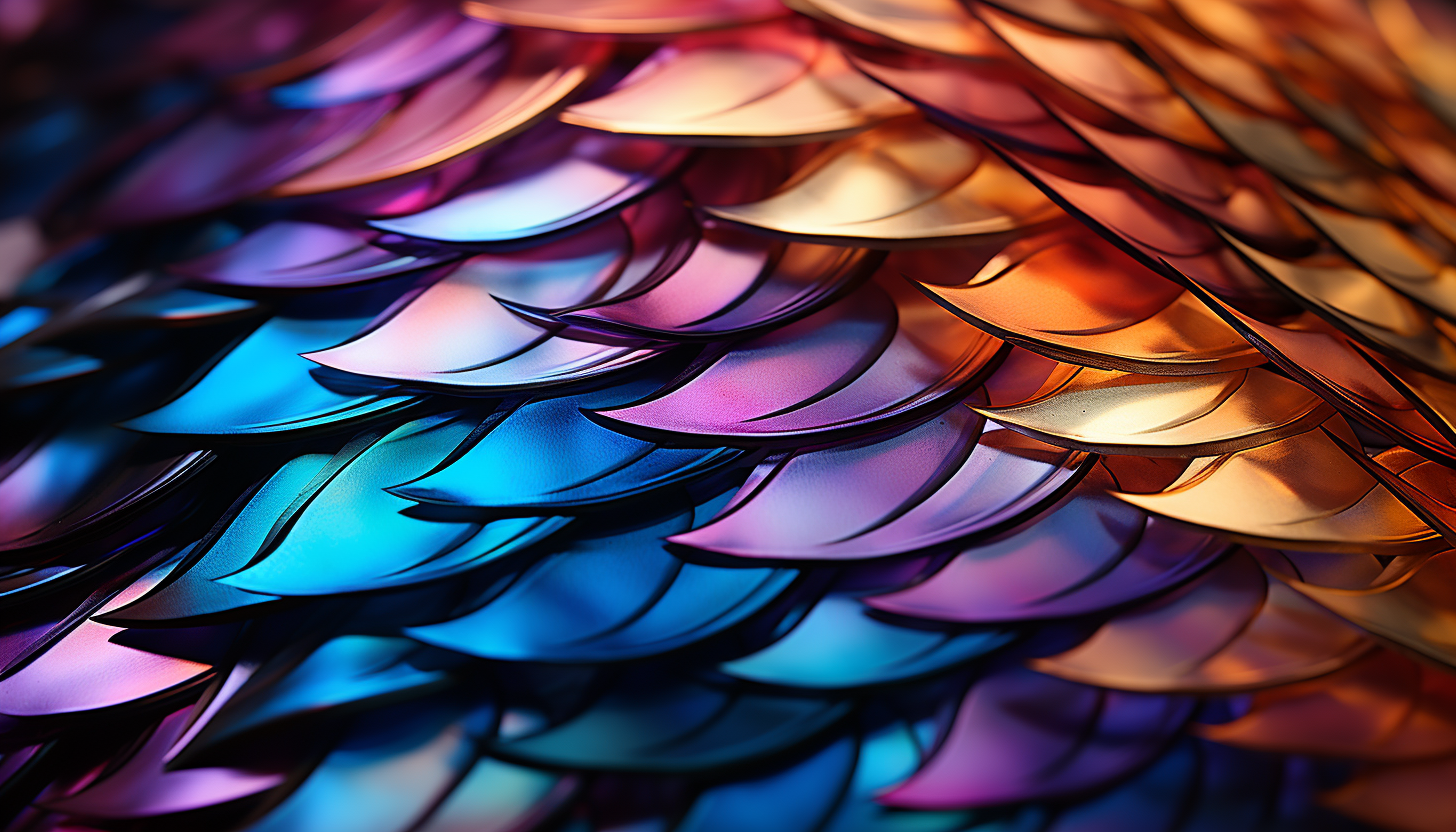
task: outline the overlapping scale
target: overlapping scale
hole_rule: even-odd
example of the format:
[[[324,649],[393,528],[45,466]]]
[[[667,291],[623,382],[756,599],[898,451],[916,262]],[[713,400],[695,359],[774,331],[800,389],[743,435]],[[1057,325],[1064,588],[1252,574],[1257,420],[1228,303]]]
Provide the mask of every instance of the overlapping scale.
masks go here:
[[[233,298],[186,288],[164,289],[158,286],[154,291],[141,293],[97,311],[84,326],[99,329],[140,325],[163,326],[209,325],[252,316],[261,311],[259,304],[242,298]]]
[[[1093,462],[1087,454],[1053,447],[1007,430],[994,430],[967,408],[957,406],[934,420],[887,439],[865,440],[824,449],[778,454],[760,465],[730,503],[708,525],[671,537],[673,542],[737,557],[797,560],[848,560],[883,556],[926,548],[1012,525],[1059,497]]]
[[[210,535],[184,551],[182,565],[164,580],[139,598],[108,613],[107,620],[124,623],[154,620],[202,619],[274,600],[275,596],[248,592],[216,580],[244,568],[271,538],[275,529],[300,507],[294,504],[300,495],[313,496],[338,466],[325,454],[310,454],[290,460],[256,490],[245,496],[246,502],[219,532]]]
[[[1448,539],[1454,534],[1451,525],[1453,505],[1456,501],[1439,478],[1438,469],[1432,468],[1434,464],[1404,448],[1392,447],[1368,457],[1363,450],[1342,444],[1342,450],[1396,495],[1413,511]]]
[[[6,391],[23,390],[51,383],[78,378],[100,370],[105,365],[95,357],[73,353],[57,347],[36,346],[8,351],[0,379],[0,383]]]
[[[954,0],[810,0],[795,0],[789,5],[803,13],[852,27],[901,44],[963,57],[980,57],[994,42],[994,36],[959,3]]]
[[[1371,643],[1358,632],[1281,583],[1268,581],[1252,557],[1234,555],[1196,579],[1151,603],[1122,612],[1082,644],[1065,653],[1036,660],[1032,667],[1060,677],[1125,690],[1168,691],[1221,691],[1254,688],[1319,676],[1341,667],[1369,649]],[[1214,604],[1223,610],[1217,628],[1204,620],[1203,611]]]
[[[663,346],[612,343],[577,335],[559,324],[539,323],[515,313],[496,297],[503,270],[486,261],[481,268],[463,267],[425,289],[377,326],[351,341],[342,331],[332,344],[319,343],[299,359],[345,372],[385,380],[485,392],[525,391],[582,381],[631,366],[663,352]],[[594,252],[563,261],[552,258],[541,264],[541,271],[571,270],[571,278],[591,278],[614,258]],[[529,255],[514,259],[530,263]]]
[[[329,753],[297,788],[255,827],[264,830],[287,830],[309,825],[315,817],[328,813],[355,829],[383,832],[409,827],[426,819],[436,804],[450,795],[451,787],[467,774],[473,761],[475,737],[480,728],[454,709],[445,707],[401,714],[402,718],[366,727]]]
[[[1179,482],[1167,490],[1152,494],[1120,494],[1121,498],[1137,506],[1181,521],[1220,530],[1252,540],[1272,540],[1291,545],[1330,550],[1373,551],[1390,554],[1425,554],[1440,548],[1440,535],[1404,506],[1396,497],[1341,451],[1341,441],[1355,443],[1347,426],[1333,420],[1316,430],[1252,449],[1195,461]],[[1295,477],[1308,484],[1295,490],[1282,484]],[[1304,478],[1306,471],[1322,472],[1315,483]]]
[[[310,289],[344,285],[389,277],[438,265],[451,259],[452,253],[440,251],[423,254],[409,254],[393,252],[375,245],[378,240],[357,230],[297,221],[279,221],[261,227],[230,246],[170,267],[173,272],[204,282],[273,289]]]
[[[1451,255],[1444,240],[1435,241],[1434,245],[1384,219],[1361,216],[1304,200],[1290,192],[1283,196],[1348,255],[1390,287],[1428,306],[1448,319],[1456,312],[1451,302],[1452,267],[1444,261]]]
[[[325,162],[275,185],[272,192],[281,196],[318,193],[363,185],[420,171],[509,137],[545,115],[548,109],[591,80],[609,53],[609,48],[549,33],[515,32],[506,42],[495,41],[459,67],[432,80],[401,105],[391,120]]]
[[[1391,367],[1327,323],[1307,311],[1284,326],[1268,324],[1224,307],[1247,336],[1286,370],[1350,416],[1427,453],[1450,459],[1456,451],[1447,422],[1424,396],[1394,373]],[[1412,370],[1409,374],[1420,379]]]
[[[1056,81],[1124,118],[1167,138],[1201,148],[1220,150],[1223,142],[1197,117],[1193,109],[1155,69],[1139,61],[1135,55],[1113,40],[1075,36],[1056,32],[985,4],[977,4],[977,16],[1020,55]]]
[[[801,745],[833,725],[849,712],[848,702],[787,696],[693,682],[661,680],[649,689],[626,684],[608,690],[583,712],[566,721],[527,735],[498,741],[496,748],[505,758],[540,765],[610,771],[663,772],[706,772],[746,763]]]
[[[654,379],[649,375],[640,382],[595,393],[549,399],[524,405],[493,426],[463,453],[455,456],[444,468],[390,489],[396,495],[434,505],[466,507],[498,512],[577,511],[651,493],[703,475],[740,457],[735,449],[674,448],[629,437],[607,429],[586,415],[586,411],[634,397],[653,386]]]
[[[7,461],[4,478],[0,480],[0,504],[7,510],[0,524],[0,551],[39,547],[58,543],[109,521],[181,485],[210,461],[211,455],[202,450],[167,459],[130,434],[110,427],[76,426],[17,450]]]
[[[363,708],[376,703],[423,696],[449,686],[450,678],[444,671],[431,667],[427,649],[404,638],[346,635],[328,640],[302,658],[284,655],[273,665],[235,668],[233,678],[243,679],[235,688],[220,690],[209,704],[209,712],[189,729],[185,750],[237,740],[253,731],[271,731]],[[175,759],[183,749],[179,748],[168,756]]]
[[[953,135],[926,122],[911,118],[892,121],[831,145],[804,166],[780,191],[759,202],[706,209],[715,217],[784,234],[842,244],[869,241],[877,243],[1001,234],[1047,221],[1059,214],[1047,198],[982,145]]]
[[[566,122],[609,132],[671,137],[698,145],[806,141],[851,133],[892,117],[909,114],[914,108],[854,69],[836,45],[815,36],[802,24],[774,24],[679,38],[646,60],[603,97],[569,106],[560,118]]]
[[[1190,95],[1188,99],[1210,126],[1239,150],[1271,173],[1336,204],[1358,212],[1380,214],[1388,210],[1389,202],[1356,167],[1357,163],[1334,146],[1323,152],[1318,146],[1303,140],[1296,128],[1272,119],[1240,112]]]
[[[478,759],[445,799],[435,807],[420,829],[424,832],[457,832],[468,829],[484,832],[510,832],[538,827],[559,812],[579,791],[579,781],[573,777],[542,770],[514,765],[486,756]]]
[[[1110,130],[1054,107],[1052,112],[1083,140],[1121,167],[1139,182],[1160,195],[1195,210],[1209,219],[1247,239],[1272,241],[1282,246],[1309,234],[1295,214],[1281,203],[1280,195],[1284,195],[1263,171],[1252,166],[1224,164],[1209,154],[1135,133]]]
[[[1063,795],[1104,786],[1151,762],[1190,716],[1192,702],[1188,698],[1098,690],[1022,669],[1008,669],[977,681],[959,707],[954,722],[930,759],[913,776],[879,798],[886,804],[903,808],[937,809],[986,806]]]
[[[1097,467],[1070,492],[1066,500],[1025,529],[994,541],[968,547],[930,576],[906,588],[865,599],[873,608],[922,619],[969,622],[993,622],[1073,616],[1110,608],[1171,589],[1211,565],[1228,550],[1228,543],[1210,534],[1193,531],[1141,511],[1107,494],[1117,482],[1103,467]]]
[[[875,732],[839,740],[805,760],[762,777],[709,789],[699,796],[676,828],[682,832],[718,832],[750,826],[787,832],[824,828],[838,832],[889,832],[906,828],[945,830],[964,828],[972,815],[965,811],[926,812],[911,816],[877,805],[872,798],[880,791],[910,773],[921,761],[925,724],[894,723]]]
[[[325,426],[345,418],[361,417],[395,409],[409,403],[411,397],[334,378],[332,389],[303,353],[329,346],[349,337],[369,322],[365,318],[321,319],[274,317],[250,334],[183,394],[162,407],[124,423],[130,429],[152,433],[212,435],[242,435],[305,430]]]
[[[615,0],[548,0],[542,3],[523,0],[470,0],[462,8],[466,14],[515,26],[536,27],[594,34],[646,35],[696,31],[752,23],[784,15],[785,11],[775,0],[651,0],[644,3],[622,3]]]
[[[871,251],[800,243],[779,243],[730,228],[709,226],[682,265],[655,282],[611,300],[566,311],[557,317],[569,324],[632,336],[665,340],[722,340],[784,324],[839,296],[868,275],[878,261]]]
[[[170,771],[166,769],[167,753],[182,737],[194,714],[187,708],[167,716],[144,742],[119,768],[76,792],[47,802],[48,809],[82,817],[131,820],[179,813],[248,798],[278,787],[284,780],[283,774],[222,768],[199,768]]]
[[[240,0],[195,4],[0,3],[0,599],[0,825],[21,832],[180,829],[399,832],[1342,832],[1456,829],[1451,547],[1456,544],[1456,283],[1456,76],[1447,69],[1456,17],[1433,0],[1039,0]]]
[[[1456,644],[1444,608],[1444,594],[1449,583],[1443,576],[1450,567],[1450,558],[1444,551],[1430,558],[1396,562],[1364,587],[1325,586],[1316,581],[1293,580],[1292,584],[1296,589],[1357,625],[1445,664],[1451,665],[1456,658]]]
[[[685,158],[683,150],[645,139],[616,138],[565,128],[554,135],[537,137],[533,142],[518,142],[496,165],[497,174],[474,189],[421,212],[372,222],[373,227],[413,237],[457,243],[505,242],[544,235],[596,219],[651,189]]]
[[[1456,736],[1452,729],[1452,690],[1450,676],[1387,650],[1376,651],[1328,676],[1269,689],[1254,695],[1250,711],[1232,721],[1202,727],[1199,733],[1223,743],[1251,749],[1318,754],[1384,761],[1425,758],[1456,753]]]
[[[390,111],[397,101],[390,95],[313,110],[271,110],[263,108],[227,110],[202,116],[128,172],[108,192],[92,212],[92,221],[105,225],[133,225],[166,220],[220,208],[232,202],[259,194],[356,146]]]
[[[982,414],[1003,424],[1049,442],[1094,452],[1183,457],[1227,453],[1265,445],[1315,428],[1331,416],[1330,407],[1308,390],[1272,372],[1257,368],[1173,379],[1083,368],[1072,370],[1065,379],[1054,378],[1025,403],[978,409]]]
[[[407,630],[413,638],[462,653],[495,659],[564,662],[599,662],[643,657],[684,647],[737,623],[775,599],[796,576],[792,569],[724,569],[683,562],[662,549],[662,539],[686,526],[692,514],[674,516],[662,524],[601,537],[579,540],[570,548],[535,563],[481,609],[460,617]]]
[[[231,2],[209,7],[181,21],[174,27],[157,34],[153,46],[162,60],[179,60],[216,74],[237,74],[250,81],[287,79],[321,68],[355,41],[369,36],[393,18],[397,10],[375,0],[327,0],[307,13],[282,2]],[[271,33],[272,37],[251,38],[237,37],[239,32]]]
[[[1105,369],[1158,374],[1199,374],[1254,365],[1264,360],[1245,340],[1187,291],[1143,269],[1136,261],[1083,229],[1069,228],[1021,238],[982,263],[980,258],[927,257],[907,264],[908,275],[925,283],[925,290],[950,310],[974,324],[1022,346],[1064,361]],[[942,276],[972,271],[976,273],[963,283],[940,286]],[[1033,306],[1025,302],[1029,295],[1043,299]]]
[[[1009,642],[1011,633],[993,629],[946,631],[916,629],[873,618],[870,609],[849,595],[822,598],[788,634],[764,649],[722,665],[723,672],[738,678],[795,688],[834,689],[898,682],[950,668],[983,655]]]
[[[1293,796],[1307,787],[1309,775],[1295,760],[1277,761],[1211,744],[1185,740],[1177,743],[1152,765],[1127,780],[1085,802],[1055,813],[1050,822],[1040,828],[1061,832],[1118,825],[1131,822],[1143,828],[1196,832],[1230,828],[1281,828],[1307,821],[1334,829],[1346,826],[1341,819],[1322,814]],[[1036,828],[1040,818],[1029,818],[1027,828]]]
[[[392,10],[397,14],[345,48],[322,71],[270,90],[270,98],[281,106],[296,108],[315,108],[364,99],[409,88],[438,75],[467,60],[501,34],[499,29],[479,21],[462,19],[454,10],[426,3],[416,6],[404,5]]]
[[[1056,155],[1080,156],[1087,152],[1087,145],[1066,127],[1028,87],[1029,73],[1011,60],[1009,50],[983,26],[975,47],[991,60],[963,61],[938,60],[925,55],[884,53],[870,57],[857,53],[854,64],[862,71],[921,107],[927,114],[979,136]],[[942,32],[956,30],[937,27]],[[947,7],[960,5],[946,2]]]
[[[211,671],[209,664],[171,657],[117,643],[114,638],[125,630],[87,619],[134,600],[165,574],[167,566],[161,567],[116,595],[110,602],[80,608],[71,618],[37,632],[26,632],[23,646],[16,644],[12,635],[5,677],[0,678],[0,713],[13,717],[33,717],[110,709],[146,701],[194,681]]]
[[[463,416],[442,415],[412,421],[364,446],[346,448],[326,483],[315,492],[298,495],[305,505],[256,555],[236,571],[214,578],[214,582],[262,595],[307,596],[389,588],[448,577],[534,544],[566,523],[566,519],[551,516],[502,519],[484,523],[445,523],[413,518],[402,513],[412,503],[385,490],[399,480],[408,480],[440,463],[475,428],[477,421]]]
[[[1233,240],[1232,245],[1256,267],[1282,287],[1310,303],[1312,309],[1339,327],[1368,340],[1378,347],[1400,353],[1422,370],[1449,378],[1456,369],[1456,344],[1437,327],[1433,314],[1407,299],[1367,272],[1338,262],[1311,262],[1295,263],[1274,258]]]
[[[913,417],[974,384],[997,355],[1001,342],[966,326],[905,284],[888,274],[822,311],[740,344],[694,376],[645,401],[599,412],[612,421],[648,431],[707,437],[723,442],[782,439],[867,428]],[[764,374],[790,376],[792,383],[767,389],[758,382]]]

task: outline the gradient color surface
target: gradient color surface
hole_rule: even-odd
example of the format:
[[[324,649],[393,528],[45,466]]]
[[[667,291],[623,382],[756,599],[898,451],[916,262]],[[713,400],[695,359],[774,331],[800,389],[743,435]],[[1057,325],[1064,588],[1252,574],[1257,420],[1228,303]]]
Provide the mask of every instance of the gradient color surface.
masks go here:
[[[1432,0],[234,0],[0,0],[0,823],[17,832],[1202,832],[1456,829],[1456,111],[1456,9]]]

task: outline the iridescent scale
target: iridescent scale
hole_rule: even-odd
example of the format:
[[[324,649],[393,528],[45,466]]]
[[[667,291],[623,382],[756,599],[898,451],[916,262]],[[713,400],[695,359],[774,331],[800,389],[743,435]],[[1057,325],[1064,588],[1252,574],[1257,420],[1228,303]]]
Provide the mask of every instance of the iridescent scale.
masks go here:
[[[1437,0],[226,0],[0,0],[0,824],[15,832],[1293,832],[1456,830],[1456,8]]]

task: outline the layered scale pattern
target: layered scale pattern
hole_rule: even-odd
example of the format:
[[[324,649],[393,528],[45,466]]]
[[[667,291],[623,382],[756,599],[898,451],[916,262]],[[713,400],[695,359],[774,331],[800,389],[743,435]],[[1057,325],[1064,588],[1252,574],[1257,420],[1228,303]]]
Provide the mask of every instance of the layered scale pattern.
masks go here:
[[[274,832],[1199,832],[1456,829],[1456,9],[1433,0],[612,0],[221,0],[211,3],[0,0],[0,419],[0,821],[16,832],[231,830]]]

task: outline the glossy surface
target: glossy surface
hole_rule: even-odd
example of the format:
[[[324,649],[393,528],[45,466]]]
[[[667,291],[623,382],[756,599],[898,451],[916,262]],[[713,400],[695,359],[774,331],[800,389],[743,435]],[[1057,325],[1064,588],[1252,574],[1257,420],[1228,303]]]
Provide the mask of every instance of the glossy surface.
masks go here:
[[[1158,374],[1196,374],[1250,366],[1264,359],[1232,329],[1186,291],[1144,269],[1112,245],[1083,230],[1066,229],[1020,239],[981,264],[972,258],[910,261],[905,272],[925,284],[925,291],[968,321],[1028,348],[1068,362],[1105,369]],[[965,283],[942,285],[941,275],[978,269]]]
[[[890,278],[870,284],[820,312],[743,343],[687,381],[640,403],[599,411],[609,420],[645,430],[731,440],[769,440],[862,428],[892,420],[903,420],[937,405],[941,399],[966,391],[998,353],[1000,342],[963,324],[903,283]],[[792,381],[777,387],[763,387],[761,378],[780,375]]]
[[[396,117],[330,161],[278,185],[273,193],[283,196],[317,193],[366,184],[423,170],[508,137],[542,117],[547,109],[590,80],[610,51],[599,45],[581,44],[554,34],[513,34],[508,45],[498,42],[450,73],[433,80],[401,107]]]
[[[1451,832],[1456,753],[1456,345],[1456,15],[1436,0],[227,0],[196,3],[0,0],[0,823],[14,832],[1369,832]]]
[[[776,232],[835,242],[907,240],[962,237],[1003,233],[1048,220],[1058,213],[1042,194],[977,142],[963,140],[916,118],[893,121],[827,147],[778,192],[761,202],[708,208],[712,216]]]
[[[543,142],[515,145],[510,158],[502,159],[500,179],[421,212],[372,222],[373,227],[413,237],[451,242],[499,242],[539,236],[591,220],[641,195],[683,159],[683,152],[655,142],[613,138],[565,129]]]
[[[877,265],[877,258],[871,251],[801,243],[779,243],[728,227],[708,227],[686,260],[661,280],[608,301],[569,310],[559,317],[576,326],[663,340],[715,340],[747,334],[792,321],[853,288]]]
[[[1324,428],[1260,447],[1195,463],[1195,468],[1180,485],[1157,494],[1119,496],[1137,506],[1192,524],[1210,527],[1254,539],[1278,540],[1287,545],[1337,550],[1374,551],[1392,554],[1428,553],[1439,547],[1439,535],[1342,453],[1335,440],[1345,431],[1337,423],[1327,435]],[[1303,479],[1308,470],[1322,471],[1323,477],[1296,491],[1280,484],[1292,478]]]
[[[988,430],[981,418],[958,406],[937,419],[886,440],[850,443],[823,450],[781,454],[759,466],[735,498],[709,525],[670,538],[674,542],[738,557],[824,560],[874,557],[919,549],[1010,524],[1059,495],[1092,462],[1086,454],[1055,448],[1006,430]]]
[[[784,14],[782,7],[774,0],[650,0],[646,3],[609,0],[469,0],[461,7],[466,14],[515,26],[528,26],[596,34],[660,34],[708,29],[755,22]]]
[[[1225,554],[1230,544],[1212,535],[1188,529],[1160,517],[1148,515],[1106,493],[1115,482],[1104,468],[1095,468],[1069,494],[1068,498],[1027,528],[1000,539],[966,547],[940,569],[910,587],[865,599],[870,606],[892,613],[923,619],[965,622],[989,622],[1074,616],[1119,605],[1168,590],[1208,567]]]
[[[1303,387],[1261,368],[1173,379],[1083,368],[1022,404],[996,408],[979,408],[980,413],[1000,423],[1055,444],[1097,452],[1187,457],[1228,453],[1263,445],[1313,429],[1329,417],[1330,408]]]
[[[651,56],[604,96],[570,106],[560,115],[563,122],[612,132],[672,137],[695,144],[788,142],[837,137],[913,111],[908,104],[854,69],[836,45],[816,37],[803,25],[776,24],[678,39]]]
[[[1155,692],[1192,691],[1223,691],[1258,688],[1316,677],[1346,665],[1373,645],[1360,632],[1278,582],[1269,582],[1251,556],[1234,555],[1212,570],[1153,603],[1121,613],[1072,651],[1034,661],[1034,668],[1053,675],[1106,687]],[[1218,626],[1212,626],[1203,616],[1211,605],[1223,610]]]
[[[384,278],[441,264],[447,257],[398,254],[378,247],[368,235],[352,230],[311,223],[282,221],[263,226],[231,245],[203,256],[172,265],[169,270],[193,279],[226,285],[274,288],[322,288]]]

